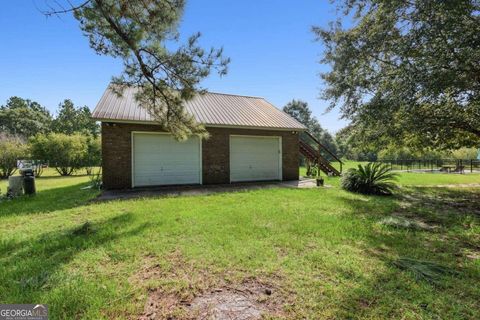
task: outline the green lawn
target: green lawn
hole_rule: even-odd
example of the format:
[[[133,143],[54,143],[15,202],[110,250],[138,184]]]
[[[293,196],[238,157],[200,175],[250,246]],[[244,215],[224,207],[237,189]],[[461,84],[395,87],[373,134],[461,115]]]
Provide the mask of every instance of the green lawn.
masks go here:
[[[443,173],[436,173],[426,172],[422,173],[412,172],[398,172],[398,178],[397,183],[402,186],[425,186],[432,185],[441,186],[453,184],[480,184],[480,173],[472,173],[459,174],[453,173],[449,174]],[[368,162],[363,162],[347,161],[343,167],[343,171],[353,168],[357,168],[358,164],[365,164]],[[337,186],[339,185],[340,178],[336,177],[328,177],[322,173],[322,177],[326,180],[327,183]],[[306,175],[306,167],[300,167],[299,173],[301,177]],[[338,165],[334,166],[338,168]]]
[[[330,188],[314,189],[270,189],[205,196],[154,198],[98,203],[90,202],[99,192],[84,188],[89,181],[87,176],[63,177],[48,175],[37,180],[37,196],[0,203],[0,303],[45,303],[49,305],[51,319],[91,319],[136,318],[142,314],[146,300],[154,292],[163,298],[159,303],[172,307],[163,311],[178,318],[185,316],[185,305],[179,301],[191,301],[193,297],[220,287],[238,287],[245,283],[260,283],[272,288],[272,295],[264,297],[267,306],[272,300],[281,305],[275,314],[279,318],[318,319],[356,318],[377,319],[480,319],[480,209],[480,188],[440,188],[427,185],[480,183],[480,175],[445,175],[405,173],[398,179],[402,187],[394,197],[369,197],[345,192],[338,188],[338,178],[327,178]],[[394,263],[399,257],[434,261],[459,273],[443,277],[437,284],[417,279],[411,271],[399,269]],[[390,216],[400,216],[426,224],[429,228],[417,230],[396,228],[379,223]],[[92,223],[85,234],[75,231],[87,221]],[[5,191],[5,181],[0,181],[0,189]]]

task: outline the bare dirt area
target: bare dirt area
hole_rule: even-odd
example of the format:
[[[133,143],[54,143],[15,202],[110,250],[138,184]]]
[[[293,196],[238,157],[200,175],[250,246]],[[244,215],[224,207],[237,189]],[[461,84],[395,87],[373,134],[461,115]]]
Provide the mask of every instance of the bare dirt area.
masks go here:
[[[244,291],[240,292],[235,292],[224,290],[218,290],[218,291],[201,296],[198,297],[193,300],[190,308],[198,317],[203,319],[207,318],[218,319],[236,319],[241,320],[256,319],[260,319],[265,308],[259,304],[247,294],[244,294]]]
[[[142,286],[148,284],[146,289],[148,293],[143,313],[134,318],[142,320],[171,319],[252,320],[268,317],[288,318],[284,308],[292,303],[294,294],[281,286],[281,278],[277,276],[247,277],[242,278],[232,272],[228,274],[205,270],[199,270],[192,265],[185,262],[179,253],[175,252],[167,258],[171,265],[166,267],[158,263],[159,258],[154,256],[145,256],[145,266],[130,281]]]

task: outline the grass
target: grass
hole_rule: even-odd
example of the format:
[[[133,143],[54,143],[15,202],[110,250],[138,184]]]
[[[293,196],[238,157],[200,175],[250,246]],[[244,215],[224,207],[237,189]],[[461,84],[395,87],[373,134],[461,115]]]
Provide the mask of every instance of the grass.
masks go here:
[[[223,282],[240,283],[246,279],[256,279],[274,284],[274,293],[286,294],[285,318],[329,318],[480,319],[480,287],[476,285],[480,280],[480,236],[479,188],[440,188],[427,185],[479,182],[480,175],[444,175],[405,173],[400,176],[401,190],[393,197],[369,197],[346,192],[338,189],[338,178],[326,179],[333,188],[311,189],[271,189],[190,197],[151,198],[97,203],[89,201],[97,196],[97,191],[81,188],[89,184],[87,176],[60,177],[48,174],[37,180],[38,195],[0,203],[0,303],[48,303],[51,319],[88,319],[135,318],[142,313],[149,290],[155,288],[185,300]],[[442,276],[441,285],[420,279],[414,271],[420,269],[412,261],[453,270]],[[381,222],[388,217],[401,217],[433,226],[430,231],[393,227]],[[146,267],[157,267],[158,276],[141,277]],[[398,261],[411,263],[398,267]]]
[[[17,215],[24,214],[30,214],[56,211],[84,205],[90,199],[96,195],[89,190],[80,189],[89,185],[89,177],[85,175],[72,176],[68,177],[62,177],[52,170],[49,170],[43,177],[36,179],[36,187],[38,194],[33,198],[25,197],[1,204],[0,209],[0,216],[4,215],[8,213]],[[0,190],[2,194],[6,192],[8,184],[8,180],[0,180]]]
[[[401,185],[418,185],[416,186],[425,185],[425,186],[429,185],[470,184],[480,184],[480,174],[454,174],[432,173],[408,173],[404,172],[399,176],[398,183]]]
[[[468,184],[480,184],[480,173],[475,173],[457,174],[453,173],[449,174],[443,173],[435,173],[427,172],[423,173],[413,172],[400,172],[397,183],[402,186],[422,186],[445,185]],[[328,183],[338,186],[339,184],[339,178],[333,177],[327,177],[322,172],[322,175]],[[360,162],[355,162],[351,161],[346,163],[343,170],[351,168],[356,168],[358,164],[367,164]],[[300,176],[306,176],[306,167],[300,167]]]

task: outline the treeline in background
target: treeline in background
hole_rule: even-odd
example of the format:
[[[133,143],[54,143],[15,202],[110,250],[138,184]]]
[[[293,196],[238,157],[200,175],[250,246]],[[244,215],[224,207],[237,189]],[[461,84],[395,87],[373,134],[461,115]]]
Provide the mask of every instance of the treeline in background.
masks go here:
[[[36,102],[18,97],[11,97],[4,105],[0,106],[0,178],[6,178],[16,173],[19,163],[28,162],[33,165],[36,176],[41,176],[44,168],[48,166],[53,167],[61,175],[65,176],[72,175],[80,169],[85,168],[87,173],[91,174],[94,167],[100,166],[101,160],[100,126],[91,117],[91,113],[88,107],[76,107],[72,101],[67,99],[59,104],[56,116],[52,115],[47,109]]]

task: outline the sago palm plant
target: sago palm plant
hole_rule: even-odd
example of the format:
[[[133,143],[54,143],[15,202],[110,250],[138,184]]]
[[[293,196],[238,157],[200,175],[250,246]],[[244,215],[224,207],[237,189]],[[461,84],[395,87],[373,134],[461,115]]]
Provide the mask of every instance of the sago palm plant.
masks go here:
[[[365,194],[384,195],[391,195],[396,186],[394,182],[397,178],[397,174],[393,173],[389,167],[380,163],[368,163],[366,166],[358,165],[358,169],[349,169],[342,178],[341,183],[342,188],[349,191]]]

